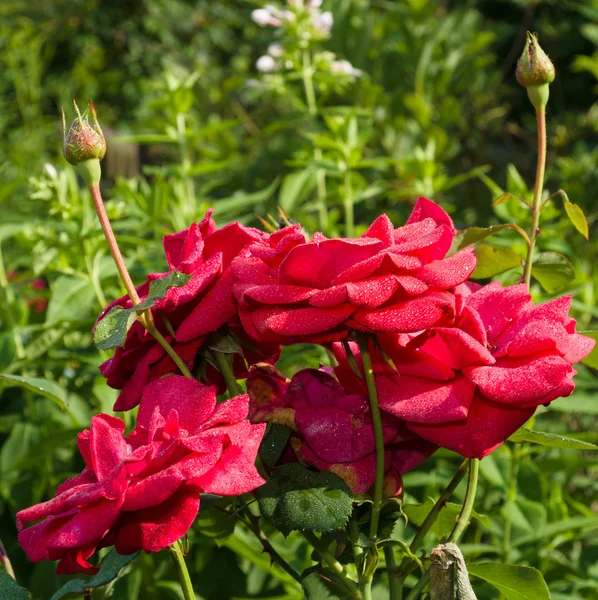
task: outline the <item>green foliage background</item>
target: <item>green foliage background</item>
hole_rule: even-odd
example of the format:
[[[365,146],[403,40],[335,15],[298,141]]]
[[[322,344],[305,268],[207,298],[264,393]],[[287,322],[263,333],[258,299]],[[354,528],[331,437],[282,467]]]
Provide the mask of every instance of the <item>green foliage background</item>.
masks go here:
[[[86,191],[60,155],[60,106],[92,97],[109,136],[105,186],[109,212],[136,282],[165,267],[159,243],[163,234],[186,227],[213,205],[218,224],[236,220],[259,226],[256,216],[276,215],[279,204],[310,231],[318,230],[317,169],[327,175],[328,235],[344,234],[343,200],[352,196],[358,234],[381,212],[402,223],[419,194],[433,198],[450,211],[458,228],[513,222],[529,227],[528,213],[514,200],[492,207],[491,202],[504,191],[530,199],[535,166],[535,122],[525,92],[515,84],[514,67],[528,28],[537,32],[557,71],[548,108],[548,191],[562,188],[585,212],[591,227],[589,243],[571,227],[558,197],[546,205],[541,223],[540,250],[564,253],[575,269],[575,280],[565,280],[550,292],[571,293],[579,330],[597,329],[596,194],[598,187],[598,86],[598,0],[522,0],[324,0],[336,18],[330,39],[321,45],[364,71],[361,79],[341,84],[328,73],[315,74],[319,116],[309,115],[299,77],[274,75],[256,87],[255,62],[273,40],[273,29],[258,27],[249,16],[258,3],[241,0],[48,0],[41,2],[5,0],[0,6],[0,371],[8,375],[0,383],[0,533],[21,582],[36,599],[48,599],[64,582],[49,564],[30,565],[16,542],[14,515],[21,508],[50,497],[58,484],[82,467],[74,440],[96,411],[110,412],[116,393],[106,387],[96,368],[110,354],[93,348],[90,331],[98,312],[122,292]],[[487,517],[474,520],[461,547],[469,562],[497,561],[527,564],[542,570],[554,600],[598,598],[598,467],[593,452],[511,442],[483,461],[476,510]],[[190,566],[197,592],[205,599],[302,597],[290,581],[275,570],[247,531],[213,509],[205,510],[191,532]],[[533,428],[597,442],[596,372],[581,364],[576,393],[538,412]],[[130,573],[93,597],[158,599],[180,597],[168,555],[143,555],[124,569]],[[437,497],[453,475],[459,458],[441,451],[405,479],[408,525],[399,519],[394,535],[408,541],[417,522],[417,505]],[[293,533],[287,541],[272,531],[272,542],[298,571],[312,565],[303,541]],[[317,350],[290,351],[280,365],[287,373],[323,358]],[[514,232],[504,231],[490,243],[524,254],[524,245]],[[46,396],[15,386],[14,375],[42,378]],[[450,531],[450,511],[427,538],[427,549]],[[496,591],[476,580],[479,599],[496,598]],[[507,284],[517,281],[521,270],[512,269],[499,277]],[[536,301],[552,297],[537,285],[532,288]],[[31,283],[42,276],[49,289],[33,289]],[[39,300],[48,301],[47,309],[37,312]]]

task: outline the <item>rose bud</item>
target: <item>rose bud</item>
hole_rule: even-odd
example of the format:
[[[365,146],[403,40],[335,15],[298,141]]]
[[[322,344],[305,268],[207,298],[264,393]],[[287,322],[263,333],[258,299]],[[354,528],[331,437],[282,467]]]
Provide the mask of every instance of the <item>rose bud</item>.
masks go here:
[[[517,63],[516,76],[518,82],[528,90],[528,94],[532,103],[536,109],[542,108],[546,105],[549,95],[549,84],[555,79],[555,68],[549,58],[539,45],[536,34],[528,32],[526,44],[522,54]]]

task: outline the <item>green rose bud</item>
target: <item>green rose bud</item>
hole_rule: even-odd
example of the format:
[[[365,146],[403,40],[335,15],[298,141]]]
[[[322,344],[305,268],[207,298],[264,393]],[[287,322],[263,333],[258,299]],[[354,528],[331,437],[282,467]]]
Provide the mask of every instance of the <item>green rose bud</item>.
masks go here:
[[[522,54],[517,63],[516,77],[518,82],[527,89],[530,99],[536,110],[543,109],[546,105],[549,95],[549,84],[555,79],[555,69],[553,64],[540,46],[537,39],[537,35],[528,32],[526,43]]]
[[[95,107],[91,99],[86,110],[82,115],[75,101],[73,103],[77,116],[67,133],[64,109],[62,110],[63,128],[64,135],[63,152],[66,159],[69,163],[78,167],[83,176],[89,184],[99,184],[100,174],[99,162],[106,154],[106,142],[102,131],[98,122]],[[88,120],[88,113],[91,113],[92,121]]]

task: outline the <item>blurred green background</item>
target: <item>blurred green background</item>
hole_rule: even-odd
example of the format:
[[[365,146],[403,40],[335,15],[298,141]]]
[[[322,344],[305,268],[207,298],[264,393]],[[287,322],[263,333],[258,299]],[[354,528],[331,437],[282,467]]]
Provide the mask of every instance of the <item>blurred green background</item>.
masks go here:
[[[30,565],[16,543],[14,512],[52,495],[55,486],[82,467],[74,441],[96,411],[110,412],[116,393],[107,388],[96,367],[110,355],[94,350],[89,332],[101,308],[122,293],[85,187],[61,156],[61,105],[72,120],[71,100],[94,100],[109,143],[102,185],[111,218],[135,280],[141,282],[147,272],[166,270],[160,243],[163,234],[187,227],[211,206],[220,225],[235,219],[255,226],[269,213],[276,223],[280,205],[309,231],[344,236],[351,209],[357,235],[383,211],[400,224],[420,194],[438,201],[451,213],[458,228],[513,222],[529,228],[529,212],[514,200],[492,207],[492,201],[505,191],[529,199],[535,170],[535,117],[524,90],[518,86],[513,73],[528,29],[535,31],[557,68],[548,109],[548,193],[561,189],[586,212],[590,226],[589,243],[566,220],[559,196],[545,205],[538,247],[567,256],[558,284],[532,288],[537,301],[571,292],[579,330],[597,329],[596,200],[598,185],[598,0],[538,0],[324,0],[321,11],[331,11],[335,20],[329,35],[307,39],[290,29],[279,40],[276,28],[259,26],[250,17],[260,3],[241,0],[2,0],[0,8],[0,371],[8,376],[0,382],[0,534],[22,583],[43,600],[63,583],[50,564]],[[469,560],[499,560],[535,565],[543,571],[555,600],[598,598],[598,468],[591,452],[523,446],[519,464],[511,460],[515,446],[508,444],[482,462],[483,483],[475,508],[491,520],[474,522],[462,547]],[[238,528],[218,545],[197,527],[190,559],[199,594],[206,599],[291,597],[247,534]],[[582,364],[574,397],[557,401],[537,416],[534,427],[597,442],[596,373]],[[178,598],[167,556],[145,556],[112,591],[112,598]],[[442,451],[405,478],[406,503],[424,502],[446,486],[459,459]],[[290,375],[298,365],[318,363],[320,352],[294,350],[284,356],[280,367]],[[259,72],[255,63],[274,43],[283,43],[283,54],[272,73]],[[44,379],[46,398],[15,385],[14,375]],[[490,243],[525,254],[522,239],[507,230]],[[285,553],[298,570],[311,564],[297,538]],[[347,60],[358,73],[335,72],[334,61]],[[513,269],[500,276],[504,283],[516,283],[522,270]],[[479,598],[497,597],[480,586]],[[444,533],[433,530],[428,547]],[[505,545],[505,526],[512,531]]]

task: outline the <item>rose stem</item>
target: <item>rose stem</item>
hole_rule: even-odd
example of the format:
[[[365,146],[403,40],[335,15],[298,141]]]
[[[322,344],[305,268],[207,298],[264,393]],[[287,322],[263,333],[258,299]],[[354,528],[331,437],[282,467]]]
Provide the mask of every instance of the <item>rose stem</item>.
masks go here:
[[[225,354],[217,351],[212,351],[218,365],[219,369],[224,379],[230,395],[232,397],[240,395],[244,393],[237,381],[230,363],[229,363]]]
[[[6,572],[12,577],[12,579],[16,581],[15,573],[11,562],[7,553],[4,545],[0,539],[0,560],[3,564]]]
[[[318,111],[313,81],[313,69],[311,63],[311,58],[309,50],[304,50],[302,56],[302,73],[306,99],[309,113],[316,119]],[[318,204],[320,228],[322,232],[326,232],[328,228],[328,217],[326,201],[326,184],[325,173],[323,169],[318,168],[316,172]],[[318,162],[322,160],[322,150],[314,145],[314,159]]]
[[[104,206],[99,186],[93,183],[89,187],[96,211],[108,245],[121,279],[134,306],[140,304],[140,298],[130,276],[114,234]],[[157,329],[155,326],[151,310],[147,309],[139,315],[140,322],[162,347],[172,359],[183,375],[192,378],[193,376],[183,361],[168,342]]]
[[[479,459],[474,458],[469,460],[469,471],[468,484],[466,494],[462,508],[455,525],[448,538],[446,543],[457,543],[469,524],[471,519],[477,488],[479,471]],[[422,577],[407,597],[406,600],[416,600],[429,582],[429,569]]]
[[[527,256],[524,272],[524,280],[529,290],[531,279],[531,273],[533,261],[533,254],[536,240],[541,209],[540,205],[542,196],[546,159],[546,147],[547,143],[546,134],[546,128],[545,107],[536,109],[538,150],[536,175],[531,215],[532,219]]]
[[[357,336],[361,355],[370,404],[375,440],[376,462],[376,472],[372,513],[370,525],[370,538],[374,541],[377,537],[379,520],[383,497],[383,490],[385,469],[384,458],[384,442],[381,415],[378,403],[378,396],[376,388],[373,369],[368,344],[369,340],[367,334],[361,332],[357,332]]]
[[[185,600],[195,600],[195,595],[190,577],[184,558],[182,546],[180,540],[178,540],[169,547],[169,551],[177,572],[183,594]]]
[[[301,531],[301,533],[307,541],[316,551],[324,562],[341,578],[348,589],[355,597],[359,597],[357,587],[354,580],[351,579],[341,563],[332,555],[321,541],[312,531]]]
[[[401,589],[395,576],[397,567],[396,564],[394,552],[392,546],[386,545],[384,548],[388,577],[389,589],[389,600],[400,600],[401,594]]]
[[[420,547],[425,537],[434,523],[450,497],[464,477],[468,469],[468,461],[467,459],[462,462],[454,476],[428,514],[422,524],[418,529],[409,547],[410,550],[414,555]],[[412,569],[413,561],[406,557],[401,563],[397,572],[397,578],[401,585]]]

